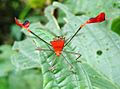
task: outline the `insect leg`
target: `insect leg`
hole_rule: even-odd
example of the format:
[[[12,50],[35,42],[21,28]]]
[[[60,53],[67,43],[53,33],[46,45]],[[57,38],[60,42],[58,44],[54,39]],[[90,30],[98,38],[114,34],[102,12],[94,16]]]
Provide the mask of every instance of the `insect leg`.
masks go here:
[[[52,71],[55,70],[55,65],[54,67],[56,59],[58,57],[54,56],[53,61],[50,68],[48,69]],[[54,52],[54,54],[55,54],[55,53]]]
[[[73,67],[73,66],[66,58],[63,54],[61,54],[65,60],[70,66],[72,69]]]
[[[62,50],[64,51],[62,52],[73,54],[78,56],[75,60],[78,62],[82,62],[77,60],[78,59],[81,57],[81,54],[79,53],[67,51]]]
[[[37,47],[36,50],[43,51],[51,51],[53,50],[43,48]]]

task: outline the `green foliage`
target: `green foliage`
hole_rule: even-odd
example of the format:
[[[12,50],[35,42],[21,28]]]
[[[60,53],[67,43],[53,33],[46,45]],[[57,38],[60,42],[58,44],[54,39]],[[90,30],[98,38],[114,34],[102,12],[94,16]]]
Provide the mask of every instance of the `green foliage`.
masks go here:
[[[119,68],[120,70],[120,64],[119,60],[120,56],[120,37],[116,34],[108,30],[108,29],[105,22],[98,24],[92,24],[85,26],[77,36],[73,39],[71,43],[64,48],[64,50],[81,53],[82,57],[78,59],[78,63],[75,59],[75,55],[62,52],[65,57],[61,56],[56,58],[55,67],[57,68],[54,70],[49,70],[51,65],[51,63],[55,57],[55,54],[51,53],[52,52],[40,51],[36,50],[37,47],[46,48],[48,49],[48,46],[47,46],[41,41],[29,33],[24,30],[23,29],[24,32],[28,37],[24,40],[20,42],[15,42],[12,49],[16,51],[12,57],[12,62],[16,68],[16,70],[22,70],[34,68],[41,68],[42,75],[42,79],[43,83],[40,83],[43,85],[39,85],[44,89],[77,89],[75,88],[82,89],[120,89],[120,79],[119,74],[120,76]],[[80,25],[90,18],[90,17],[83,15],[85,16],[77,16],[73,15],[65,5],[55,2],[50,6],[45,9],[45,15],[48,19],[48,23],[45,25],[43,25],[39,23],[32,23],[30,27],[30,29],[42,38],[49,42],[51,41],[54,36],[52,33],[56,35],[65,35],[66,39],[70,38],[73,34],[79,27]],[[66,17],[64,17],[65,19],[65,24],[60,30],[60,28],[55,18],[52,13],[56,8],[58,8],[65,13]],[[74,66],[71,70],[70,65],[66,61],[66,60]],[[38,88],[36,87],[36,89],[40,89]]]
[[[8,84],[6,78],[7,77],[1,77],[0,80],[0,89],[7,89],[8,88]]]
[[[10,57],[12,53],[11,48],[11,46],[7,45],[3,45],[1,46],[0,47],[0,52],[1,50],[0,57],[0,77],[3,76],[9,75],[8,74],[12,69],[13,71],[13,67],[10,60]]]
[[[25,89],[29,87],[29,89],[40,89],[38,88],[42,89],[42,79],[41,70],[38,68],[27,70],[20,72],[14,73],[13,65],[11,64],[10,57],[13,52],[12,53],[11,46],[7,45],[2,45],[0,48],[1,53],[0,54],[0,89]],[[33,85],[34,83],[34,87]]]
[[[42,84],[43,80],[42,79],[41,70],[36,68],[37,69],[33,69],[22,71],[23,72],[12,73],[9,77],[8,82],[9,80],[9,89],[42,89],[43,88]],[[14,83],[12,82],[15,81]]]
[[[12,53],[11,50],[11,46],[7,45],[3,45],[1,46],[0,47],[0,89],[8,89],[8,85],[7,76],[12,69],[13,71],[13,67],[10,60],[10,57]]]
[[[43,88],[42,83],[43,83],[41,71],[39,68],[36,68],[28,70],[18,72],[17,70],[17,73],[13,72],[10,72],[9,75],[8,75],[1,77],[0,78],[0,89],[29,89],[27,88],[32,89],[42,89]]]
[[[22,36],[22,34],[20,30],[20,27],[16,26],[17,25],[12,25],[11,28],[11,36],[16,40],[21,40]]]
[[[86,14],[90,16],[92,16],[99,13],[99,12],[104,11],[106,13],[107,17],[107,19],[111,19],[111,18],[119,15],[120,14],[120,10],[119,7],[120,3],[119,0],[110,0],[106,3],[105,4],[104,0],[98,0],[100,1],[92,0],[87,1],[89,0],[76,0],[78,1],[74,0],[65,0],[65,4],[70,8],[73,13],[78,14]]]
[[[26,88],[33,89],[40,89],[38,88],[42,89],[43,88],[42,83],[43,82],[42,77],[41,70],[40,68],[36,68],[28,70],[18,72],[18,70],[15,74],[15,68],[14,70],[12,63],[11,65],[10,57],[13,52],[11,48],[11,46],[7,45],[3,45],[1,46],[0,47],[0,89],[28,89]]]
[[[38,8],[43,7],[46,1],[47,0],[27,0],[26,4],[27,2],[27,6],[28,5],[33,8]]]
[[[120,17],[119,17],[115,19],[114,19],[111,26],[112,31],[113,31],[120,35]]]
[[[11,52],[11,46],[7,45],[1,45],[0,48],[0,61],[4,60],[2,61],[4,61],[8,59],[10,58],[8,57],[10,57],[12,53]]]

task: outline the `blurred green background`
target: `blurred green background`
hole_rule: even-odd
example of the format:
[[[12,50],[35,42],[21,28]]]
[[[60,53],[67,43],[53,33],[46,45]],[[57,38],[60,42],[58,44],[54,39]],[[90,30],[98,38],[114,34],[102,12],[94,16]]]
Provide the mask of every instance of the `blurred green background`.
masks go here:
[[[25,36],[20,30],[20,27],[16,26],[14,22],[14,17],[16,17],[20,19],[21,20],[28,19],[32,22],[40,21],[41,22],[44,24],[48,21],[47,20],[44,16],[44,10],[47,6],[52,4],[52,2],[57,1],[67,5],[74,14],[80,16],[78,15],[86,14],[90,16],[91,16],[92,10],[91,8],[91,11],[84,11],[84,8],[80,9],[79,8],[79,3],[76,3],[77,0],[4,0],[0,0],[0,89],[42,89],[42,86],[41,87],[37,85],[42,85],[42,79],[41,74],[41,70],[37,68],[32,69],[23,71],[21,72],[16,72],[15,69],[11,63],[11,60],[10,60],[12,52],[12,46],[15,40],[16,41],[24,40]],[[112,20],[108,28],[109,28],[115,32],[119,35],[120,35],[120,15],[116,14],[115,16],[111,18],[112,17],[106,18]],[[112,2],[112,7],[119,10],[120,12],[120,3],[119,1],[117,2]],[[63,16],[63,14],[60,14],[57,9],[54,14],[54,15],[57,19],[58,15],[61,15],[61,19]],[[64,25],[63,24],[63,22],[59,19],[60,26]],[[83,6],[85,3],[84,4],[84,0],[78,0],[79,1],[83,1]],[[90,0],[85,0],[85,1],[89,1]],[[112,0],[111,0],[109,1],[114,1]],[[34,84],[34,88],[33,86]],[[97,3],[97,0],[96,1]]]

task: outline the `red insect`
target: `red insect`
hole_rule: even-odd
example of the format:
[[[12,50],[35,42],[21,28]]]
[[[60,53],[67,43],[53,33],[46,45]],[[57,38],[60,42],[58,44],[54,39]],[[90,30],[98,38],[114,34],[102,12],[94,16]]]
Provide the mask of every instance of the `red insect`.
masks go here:
[[[68,41],[65,41],[65,38],[61,36],[56,37],[54,40],[49,43],[44,40],[37,35],[29,29],[28,28],[30,24],[30,22],[29,21],[25,21],[24,23],[19,22],[18,19],[15,18],[15,21],[17,25],[25,29],[29,32],[34,35],[41,40],[53,48],[52,52],[53,50],[57,57],[58,56],[59,57],[62,53],[64,50],[63,50],[67,44],[71,43],[70,42],[76,35],[80,30],[80,29],[86,25],[86,24],[95,23],[103,22],[105,19],[105,13],[103,12],[102,11],[99,15],[93,18],[91,18],[84,23],[85,24],[80,25],[80,27],[73,35]],[[77,59],[81,56],[78,52],[79,55],[78,58],[75,59]],[[38,50],[41,50],[41,48],[38,48]],[[73,54],[78,54],[76,53],[75,53]],[[53,62],[53,64],[52,67],[54,64]]]
[[[56,56],[60,56],[62,52],[64,46],[65,40],[62,36],[60,37],[59,37],[56,39],[50,42],[53,48],[56,55]]]

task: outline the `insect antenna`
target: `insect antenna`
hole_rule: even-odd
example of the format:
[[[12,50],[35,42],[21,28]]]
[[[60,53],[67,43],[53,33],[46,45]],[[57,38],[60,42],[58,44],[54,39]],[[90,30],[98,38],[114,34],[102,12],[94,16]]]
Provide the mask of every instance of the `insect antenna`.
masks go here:
[[[68,44],[70,43],[70,42],[77,34],[81,29],[82,28],[82,24],[79,28],[74,34],[67,42],[64,47]]]
[[[88,20],[78,28],[78,29],[73,35],[66,43],[64,47],[71,42],[71,41],[77,34],[81,29],[82,28],[87,24],[94,23],[99,23],[105,21],[105,14],[106,13],[102,12],[100,13],[95,17],[91,18]]]
[[[15,21],[17,25],[25,29],[36,37],[48,45],[50,46],[52,45],[40,37],[32,31],[29,29],[28,28],[30,24],[31,23],[27,20],[23,23],[19,22],[17,18],[15,16]]]
[[[44,40],[40,37],[30,30],[28,29],[31,34],[32,34],[42,41],[50,46],[52,45],[50,44],[46,41]]]

